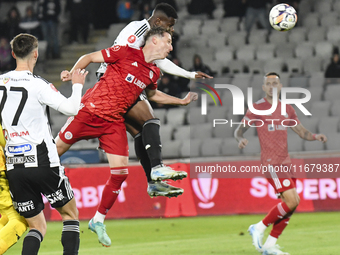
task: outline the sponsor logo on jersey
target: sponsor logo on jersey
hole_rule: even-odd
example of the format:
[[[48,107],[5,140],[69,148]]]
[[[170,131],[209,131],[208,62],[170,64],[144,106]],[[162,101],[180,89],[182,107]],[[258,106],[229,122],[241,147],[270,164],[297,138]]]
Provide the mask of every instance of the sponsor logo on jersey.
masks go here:
[[[136,78],[133,83],[139,87],[144,90],[146,87],[145,83],[144,83]]]
[[[134,75],[128,74],[125,80],[129,82],[130,83],[132,83],[135,77]]]
[[[128,42],[132,44],[133,43],[136,41],[136,36],[134,35],[130,35],[128,38]]]
[[[4,78],[3,80],[4,84],[9,83],[7,82],[11,79],[9,78]]]
[[[138,65],[136,61],[132,63],[133,66],[138,67]]]
[[[12,146],[8,146],[7,148],[9,153],[16,154],[21,154],[31,151],[33,147],[32,146],[31,144],[21,144],[23,145]]]
[[[72,139],[73,135],[70,131],[67,131],[64,136],[65,138],[65,139],[69,140]]]
[[[125,80],[136,85],[140,88],[144,90],[146,87],[145,83],[144,83],[138,79],[134,77],[136,76],[129,74],[128,74]]]
[[[120,45],[116,45],[112,47],[113,52],[114,51],[118,51],[120,49]]]
[[[52,89],[53,90],[56,92],[58,92],[58,91],[52,83],[51,82],[50,86]]]
[[[36,162],[35,157],[34,155],[31,155],[27,156],[21,156],[7,157],[6,162],[8,164],[19,164],[32,163]]]
[[[149,75],[151,80],[153,77],[153,71],[151,69]]]
[[[25,136],[29,135],[29,131],[21,131],[20,133],[16,132],[10,133],[10,137],[12,138],[17,137]]]

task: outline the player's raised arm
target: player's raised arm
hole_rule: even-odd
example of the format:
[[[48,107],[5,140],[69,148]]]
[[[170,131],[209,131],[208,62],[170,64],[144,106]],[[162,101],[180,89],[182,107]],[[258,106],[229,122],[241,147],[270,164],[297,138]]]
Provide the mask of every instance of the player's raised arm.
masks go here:
[[[317,140],[324,143],[327,141],[327,137],[323,134],[314,134],[312,133],[308,130],[300,123],[299,124],[293,127],[291,127],[292,130],[299,135],[302,139],[310,141]]]
[[[190,72],[178,66],[168,59],[166,57],[165,59],[157,60],[155,62],[158,67],[164,72],[169,74],[186,78],[190,79],[209,78],[214,78],[211,76],[202,72]]]
[[[190,102],[195,101],[199,98],[198,97],[197,93],[191,92],[190,92],[182,99],[175,97],[171,96],[156,89],[156,90],[145,89],[146,93],[149,100],[160,104],[175,105],[179,105],[184,106],[189,104]]]
[[[235,139],[239,142],[238,147],[241,149],[245,148],[248,143],[248,140],[242,136],[248,130],[250,126],[246,123],[245,125],[241,124],[239,124],[239,125],[234,132],[234,135]]]
[[[97,51],[92,53],[91,53],[81,56],[75,64],[70,71],[65,70],[61,72],[61,80],[64,81],[68,81],[72,79],[72,74],[74,71],[75,70],[79,69],[83,69],[87,67],[90,63],[100,63],[104,62],[104,58],[102,53],[101,51]]]

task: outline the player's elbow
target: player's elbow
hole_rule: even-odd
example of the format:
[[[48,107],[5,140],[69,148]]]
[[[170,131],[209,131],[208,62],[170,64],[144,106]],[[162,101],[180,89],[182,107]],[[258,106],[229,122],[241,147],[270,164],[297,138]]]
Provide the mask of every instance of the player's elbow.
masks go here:
[[[78,114],[79,108],[80,107],[73,106],[71,107],[70,107],[69,111],[64,115],[73,116],[74,116]]]

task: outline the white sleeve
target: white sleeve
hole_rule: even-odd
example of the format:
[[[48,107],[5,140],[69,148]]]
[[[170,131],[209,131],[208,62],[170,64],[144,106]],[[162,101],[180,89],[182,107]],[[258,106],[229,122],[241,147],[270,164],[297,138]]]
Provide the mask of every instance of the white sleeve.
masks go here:
[[[177,76],[178,76],[190,79],[195,79],[196,72],[190,72],[178,66],[168,59],[166,57],[165,59],[159,60],[154,61],[156,64],[163,72]]]
[[[61,103],[57,109],[60,112],[68,116],[77,115],[78,112],[80,107],[81,97],[83,85],[79,83],[75,83],[72,87],[72,94],[69,98],[65,98],[63,102]]]
[[[80,106],[81,96],[83,85],[81,84],[73,84],[72,91],[72,95],[68,98],[67,98],[58,91],[56,90],[52,84],[46,84],[40,92],[39,95],[39,103],[47,105],[56,110],[57,110],[66,115],[76,115],[78,112]]]

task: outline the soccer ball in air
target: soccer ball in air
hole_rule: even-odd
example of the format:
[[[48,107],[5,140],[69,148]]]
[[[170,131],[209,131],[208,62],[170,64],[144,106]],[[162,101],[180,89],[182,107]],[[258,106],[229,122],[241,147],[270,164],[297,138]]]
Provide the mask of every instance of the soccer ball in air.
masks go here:
[[[287,4],[278,4],[272,8],[269,14],[269,21],[271,25],[275,30],[280,31],[287,31],[293,28],[295,25],[297,21],[297,17],[296,10],[291,6]]]

